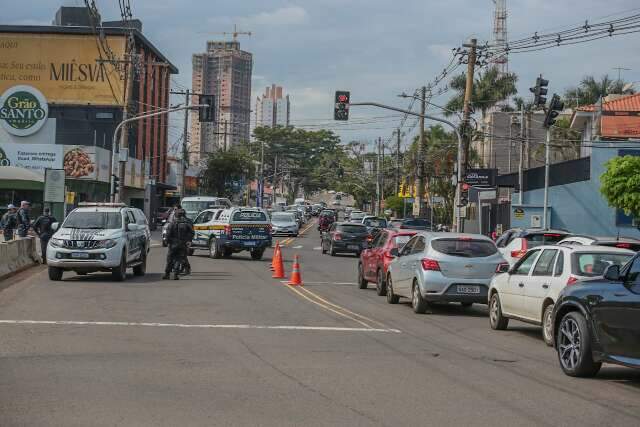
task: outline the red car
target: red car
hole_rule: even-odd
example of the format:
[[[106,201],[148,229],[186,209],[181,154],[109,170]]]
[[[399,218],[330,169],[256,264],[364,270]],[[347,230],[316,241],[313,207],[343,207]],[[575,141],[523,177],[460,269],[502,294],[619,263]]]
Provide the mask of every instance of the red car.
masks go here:
[[[375,238],[368,248],[361,253],[358,268],[358,284],[360,289],[366,289],[370,281],[376,283],[376,290],[378,295],[382,296],[386,294],[386,284],[387,270],[390,263],[394,258],[390,253],[392,249],[402,247],[413,236],[418,232],[415,230],[395,230],[383,229]]]

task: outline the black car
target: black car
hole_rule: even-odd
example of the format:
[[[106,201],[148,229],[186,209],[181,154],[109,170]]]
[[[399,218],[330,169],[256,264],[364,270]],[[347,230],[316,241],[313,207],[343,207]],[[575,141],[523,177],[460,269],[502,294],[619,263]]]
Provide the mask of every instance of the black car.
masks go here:
[[[621,268],[615,264],[607,267],[603,278],[590,281],[582,281],[566,287],[561,293],[555,306],[552,319],[554,323],[554,343],[562,370],[569,376],[587,377],[596,375],[603,362],[616,364],[640,369],[640,257],[637,255]]]
[[[402,222],[398,228],[401,229],[426,230],[431,230],[431,223],[429,220],[421,218],[407,218],[402,220]]]
[[[359,224],[340,222],[335,222],[330,227],[328,231],[322,233],[322,238],[321,245],[323,254],[329,252],[332,257],[339,253],[352,253],[359,256],[362,250],[366,249],[368,242],[371,238],[366,226]]]

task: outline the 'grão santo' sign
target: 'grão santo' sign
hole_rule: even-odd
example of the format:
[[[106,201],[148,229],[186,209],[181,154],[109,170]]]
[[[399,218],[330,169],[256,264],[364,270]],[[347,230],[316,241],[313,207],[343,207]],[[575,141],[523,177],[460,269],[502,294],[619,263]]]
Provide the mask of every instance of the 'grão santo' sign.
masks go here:
[[[0,125],[9,133],[18,136],[26,136],[31,135],[39,131],[46,122],[48,117],[48,104],[43,94],[33,87],[24,85],[19,85],[8,88],[0,97]]]

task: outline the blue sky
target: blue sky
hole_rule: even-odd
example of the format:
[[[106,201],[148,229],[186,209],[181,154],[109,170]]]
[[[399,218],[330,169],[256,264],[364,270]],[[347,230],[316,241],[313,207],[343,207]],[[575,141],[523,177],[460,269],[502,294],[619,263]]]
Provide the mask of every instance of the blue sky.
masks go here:
[[[332,120],[332,96],[335,89],[351,90],[353,101],[371,100],[406,107],[407,101],[396,96],[403,91],[410,92],[433,79],[447,63],[453,49],[472,36],[481,41],[491,40],[493,5],[491,0],[156,0],[131,0],[134,16],[144,21],[144,34],[181,70],[175,79],[180,85],[191,86],[191,53],[204,51],[206,40],[222,37],[210,33],[230,31],[235,23],[242,29],[252,31],[253,37],[241,37],[242,48],[254,54],[253,88],[255,96],[273,82],[283,86],[292,100],[293,125],[339,127]],[[510,56],[510,69],[519,75],[519,95],[529,97],[528,89],[540,72],[551,81],[550,90],[561,92],[587,74],[618,76],[613,67],[630,68],[622,74],[626,80],[640,80],[640,33],[575,46],[554,48],[537,53],[526,53]],[[536,31],[553,31],[612,15],[619,16],[640,13],[639,0],[508,0],[508,27],[510,39],[531,35]],[[344,141],[355,140],[371,141],[378,136],[388,138],[401,119],[391,112],[366,108],[352,109],[351,118],[378,117],[343,126],[340,134]],[[0,24],[49,24],[60,5],[83,5],[81,0],[22,0],[10,8],[3,8]],[[119,19],[116,0],[96,0],[104,20]],[[449,93],[433,99],[434,103],[445,104]]]

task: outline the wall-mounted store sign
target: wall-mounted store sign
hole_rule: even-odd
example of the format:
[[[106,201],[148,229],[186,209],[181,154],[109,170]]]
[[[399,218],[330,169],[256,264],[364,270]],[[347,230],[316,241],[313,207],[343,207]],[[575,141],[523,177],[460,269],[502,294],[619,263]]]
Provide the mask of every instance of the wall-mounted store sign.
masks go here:
[[[0,126],[7,132],[16,136],[23,137],[31,135],[39,131],[44,125],[48,118],[48,105],[44,96],[40,91],[33,87],[24,85],[17,85],[9,88],[0,95]]]

